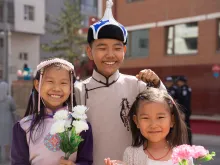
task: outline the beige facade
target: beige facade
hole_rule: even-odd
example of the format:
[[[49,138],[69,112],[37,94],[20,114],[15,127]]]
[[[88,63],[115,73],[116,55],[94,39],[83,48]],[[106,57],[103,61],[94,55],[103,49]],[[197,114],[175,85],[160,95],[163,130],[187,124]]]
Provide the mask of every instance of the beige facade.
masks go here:
[[[12,82],[13,81],[17,79],[17,70],[19,69],[23,69],[24,62],[25,63],[27,63],[29,67],[33,70],[35,70],[37,65],[38,65],[40,58],[40,36],[38,35],[31,34],[25,33],[21,33],[15,32],[11,34],[11,51],[9,65],[9,78]],[[23,56],[25,54],[27,55],[27,59],[25,59],[24,61]]]
[[[23,65],[26,64],[34,71],[37,65],[40,61],[40,35],[43,35],[45,32],[45,0],[10,0],[10,7],[6,13],[11,14],[10,17],[11,22],[7,22],[7,30],[9,31],[7,36],[8,44],[4,45],[0,48],[0,56],[1,58],[5,57],[6,49],[8,53],[8,81],[10,86],[14,80],[17,80],[17,69],[23,69]],[[2,30],[1,39],[6,40],[4,32],[5,23],[0,21],[0,30]],[[5,68],[0,66],[0,70]],[[2,75],[0,73],[0,80]]]

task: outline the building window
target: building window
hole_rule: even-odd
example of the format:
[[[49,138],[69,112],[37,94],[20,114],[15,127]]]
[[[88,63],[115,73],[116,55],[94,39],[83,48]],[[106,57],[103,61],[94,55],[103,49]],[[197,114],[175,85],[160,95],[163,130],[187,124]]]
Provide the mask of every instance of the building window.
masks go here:
[[[220,51],[220,20],[218,20],[218,29],[217,42],[217,50]]]
[[[14,23],[14,7],[13,2],[7,2],[8,11],[7,9],[8,13],[8,21],[7,19],[8,23]],[[0,22],[3,22],[4,20],[4,1],[2,1],[0,0]]]
[[[147,56],[149,52],[149,30],[147,29],[142,30],[130,31],[128,36],[127,51],[127,55],[131,57],[140,57]]]
[[[198,23],[196,22],[191,22],[193,23],[180,24],[167,27],[167,54],[170,55],[175,55],[190,54],[194,54],[198,52],[197,47],[198,49]]]
[[[80,1],[81,5],[81,12],[86,15],[96,15],[97,11],[97,0],[82,0]]]
[[[24,18],[25,20],[29,20],[34,21],[34,7],[29,5],[24,5]]]
[[[21,52],[19,55],[19,59],[22,60],[23,60],[27,61],[28,59],[28,53],[24,52]]]
[[[4,44],[4,39],[2,38],[0,38],[0,48],[3,48]]]
[[[10,23],[14,23],[14,6],[13,2],[8,2],[8,22]]]
[[[4,15],[4,13],[3,15],[4,11],[3,8],[4,4],[3,1],[0,1],[0,22],[3,22],[4,18],[3,19]]]

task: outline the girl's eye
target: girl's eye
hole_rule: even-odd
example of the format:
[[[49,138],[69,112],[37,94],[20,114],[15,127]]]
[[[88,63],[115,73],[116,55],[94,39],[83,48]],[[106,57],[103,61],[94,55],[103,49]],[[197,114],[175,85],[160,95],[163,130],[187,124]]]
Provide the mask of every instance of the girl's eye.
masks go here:
[[[51,83],[53,82],[49,80],[49,81],[46,82]]]
[[[100,48],[98,49],[104,51],[106,49],[104,48]]]
[[[165,117],[158,117],[159,119],[163,119]]]
[[[141,118],[144,119],[146,120],[150,118],[145,117]]]
[[[68,83],[65,82],[60,83],[66,85]]]

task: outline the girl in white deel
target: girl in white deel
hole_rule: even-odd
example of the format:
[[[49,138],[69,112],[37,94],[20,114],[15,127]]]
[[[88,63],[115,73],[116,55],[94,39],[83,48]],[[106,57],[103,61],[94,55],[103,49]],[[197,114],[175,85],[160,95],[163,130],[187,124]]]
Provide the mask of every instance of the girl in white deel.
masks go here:
[[[171,96],[165,91],[160,90],[155,88],[149,88],[149,89],[139,94],[133,104],[128,115],[130,123],[130,127],[132,134],[132,145],[126,148],[123,158],[123,163],[127,165],[173,165],[171,158],[172,153],[172,149],[176,146],[181,145],[187,143],[187,131],[185,123],[181,117],[181,113],[176,104],[173,100]],[[105,164],[108,165],[118,164],[117,161],[112,161],[108,158],[109,159],[105,159]],[[190,160],[189,165],[194,163]]]

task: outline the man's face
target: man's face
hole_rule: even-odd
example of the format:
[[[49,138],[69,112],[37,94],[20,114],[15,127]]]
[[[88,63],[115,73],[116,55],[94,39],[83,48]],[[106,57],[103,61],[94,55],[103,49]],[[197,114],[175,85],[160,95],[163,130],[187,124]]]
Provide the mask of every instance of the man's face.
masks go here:
[[[87,54],[90,60],[93,60],[97,68],[98,72],[102,74],[103,76],[108,77],[115,73],[120,67],[124,59],[124,56],[126,52],[126,47],[121,41],[113,39],[97,39],[99,40],[94,40],[91,47],[89,45],[87,48]]]
[[[178,86],[180,87],[186,84],[184,83],[186,82],[184,82],[180,80],[178,80],[177,83]]]
[[[169,88],[172,86],[173,86],[173,82],[171,81],[165,81],[165,85],[168,89]]]

